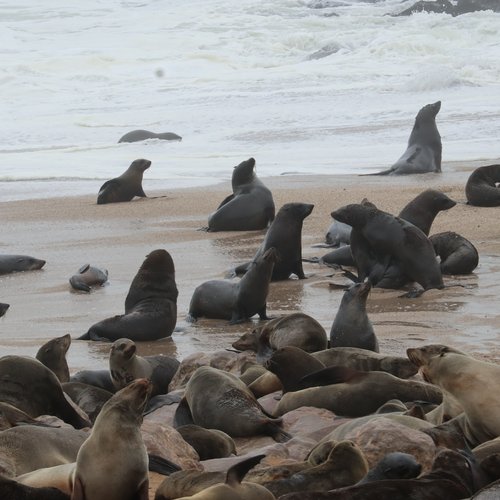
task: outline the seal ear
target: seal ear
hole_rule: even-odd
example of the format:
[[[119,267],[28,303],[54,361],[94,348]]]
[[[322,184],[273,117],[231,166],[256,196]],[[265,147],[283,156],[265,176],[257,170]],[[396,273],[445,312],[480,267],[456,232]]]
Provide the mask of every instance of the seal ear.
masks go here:
[[[247,473],[251,469],[261,461],[266,455],[262,454],[250,458],[240,462],[228,469],[226,479],[226,484],[231,486],[235,486],[239,485]]]

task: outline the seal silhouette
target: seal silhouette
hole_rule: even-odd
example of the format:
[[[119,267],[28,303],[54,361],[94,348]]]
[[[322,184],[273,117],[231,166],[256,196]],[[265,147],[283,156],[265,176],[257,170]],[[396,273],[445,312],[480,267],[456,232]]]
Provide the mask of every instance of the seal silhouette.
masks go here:
[[[470,176],[467,181],[465,188],[465,193],[469,204],[476,206],[487,207],[500,206],[500,189],[498,185],[500,182],[500,164],[494,164],[477,168]]]
[[[112,179],[104,183],[99,190],[97,200],[97,204],[102,204],[131,201],[135,196],[142,197],[146,197],[142,187],[143,172],[150,167],[151,161],[144,159],[137,159],[131,163],[129,167],[121,176]]]
[[[175,280],[175,272],[173,260],[169,253],[163,249],[157,249],[148,254],[132,282],[125,303],[125,314],[119,315],[105,319],[91,326],[87,333],[78,338],[82,340],[107,340],[114,341],[125,337],[135,341],[154,340],[170,336],[175,328],[177,317],[177,300],[178,292]]]
[[[46,261],[29,256],[25,255],[10,255],[6,254],[4,255],[0,255],[0,275],[18,272],[34,270],[39,270],[45,265]]]
[[[255,173],[255,158],[250,158],[235,167],[232,176],[232,184],[233,194],[225,198],[214,213],[209,216],[208,223],[208,231],[239,231],[264,229],[273,221],[275,214],[275,207],[271,191],[257,177]]]
[[[102,286],[108,279],[108,271],[105,269],[100,269],[89,264],[85,264],[79,269],[77,274],[73,275],[69,280],[70,284],[74,289],[86,292],[90,292],[93,286]]]
[[[434,247],[436,253],[440,258],[440,266],[442,274],[451,275],[455,275],[470,274],[477,266],[479,262],[479,257],[478,252],[474,245],[468,240],[462,236],[454,232],[448,231],[449,232],[438,233],[430,236],[430,240]]]
[[[69,374],[69,369],[66,358],[66,354],[71,344],[71,336],[67,333],[66,335],[52,339],[40,347],[35,357],[42,363],[54,372],[61,383],[68,382],[70,377]]]
[[[149,139],[172,140],[182,140],[182,137],[174,133],[169,132],[163,133],[157,133],[151,132],[147,130],[138,129],[127,133],[120,138],[118,142],[121,143],[129,143],[143,141]]]

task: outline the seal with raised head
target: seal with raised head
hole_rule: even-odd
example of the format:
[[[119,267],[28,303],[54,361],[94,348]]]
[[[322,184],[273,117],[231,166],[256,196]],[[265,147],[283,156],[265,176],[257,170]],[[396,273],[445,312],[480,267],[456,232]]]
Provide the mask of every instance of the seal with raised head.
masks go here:
[[[295,274],[299,279],[305,279],[302,263],[302,246],[301,242],[303,221],[312,211],[315,205],[303,203],[287,203],[281,207],[267,232],[263,242],[257,251],[254,260],[267,251],[270,247],[275,247],[278,252],[280,258],[274,267],[272,277],[272,281],[284,280],[289,278],[291,274]],[[243,274],[248,271],[251,263],[247,263],[237,267],[235,270],[236,274]]]
[[[233,194],[225,198],[214,213],[208,217],[208,231],[239,231],[264,229],[273,221],[275,214],[275,207],[271,191],[258,179],[254,171],[255,165],[255,158],[250,158],[235,167],[232,176],[232,184]]]
[[[438,233],[430,236],[430,240],[434,247],[436,254],[440,259],[440,266],[442,274],[451,275],[457,275],[470,274],[477,266],[479,262],[479,255],[477,250],[473,244],[464,237],[454,232],[448,231],[446,232]]]
[[[218,280],[211,280],[201,284],[195,290],[191,299],[189,309],[189,318],[192,322],[201,317],[220,319],[229,319],[232,324],[246,321],[257,313],[261,319],[268,319],[266,309],[266,302],[269,291],[269,285],[274,267],[279,259],[279,255],[275,248],[271,247],[262,254],[257,255],[240,281]]]
[[[467,198],[468,204],[476,206],[487,207],[500,206],[500,189],[498,185],[500,182],[500,164],[494,164],[480,167],[473,171],[466,183],[465,192]]]
[[[13,255],[5,254],[0,256],[0,275],[18,272],[34,270],[39,270],[45,265],[46,261],[29,256],[25,255]]]
[[[73,289],[88,292],[95,286],[101,286],[108,281],[108,271],[105,269],[100,269],[89,264],[84,264],[78,271],[78,273],[72,276],[69,281]]]
[[[174,133],[169,132],[163,133],[156,133],[145,130],[139,129],[127,133],[120,138],[118,142],[121,143],[129,143],[143,141],[149,139],[171,140],[175,140],[179,141],[182,140],[182,137]]]
[[[142,414],[151,391],[151,385],[147,379],[137,379],[114,395],[103,407],[95,422],[89,437],[82,445],[77,455],[72,500],[147,500],[149,483],[148,470],[148,456],[141,432]]]
[[[441,137],[437,128],[435,119],[441,107],[441,100],[431,104],[429,104],[421,108],[416,116],[414,126],[410,135],[406,151],[403,154],[391,168],[373,175],[391,175],[414,174],[433,172],[441,172],[442,145],[441,141]]]
[[[133,341],[127,338],[123,338],[115,341],[112,345],[110,350],[109,359],[111,378],[116,390],[120,390],[134,380],[140,378],[147,378],[152,382],[151,397],[161,394],[168,394],[168,386],[181,363],[176,359],[162,354],[143,357],[136,354],[137,346]]]
[[[66,358],[66,354],[71,344],[71,336],[68,334],[52,339],[40,347],[35,357],[48,368],[53,371],[61,383],[68,382],[70,377],[69,370]]]
[[[177,319],[177,300],[178,292],[175,280],[175,272],[173,260],[169,253],[163,249],[158,249],[153,251],[147,256],[133,280],[125,301],[125,314],[119,315],[105,319],[91,326],[87,333],[78,338],[82,340],[107,340],[114,341],[125,337],[135,341],[157,340],[171,335],[175,327]]]
[[[281,419],[268,416],[246,385],[233,374],[208,366],[201,366],[194,373],[187,384],[184,397],[177,409],[174,421],[176,427],[193,423],[206,428],[220,430],[233,437],[240,437],[260,435],[268,435],[281,442],[289,440],[290,436],[281,429]],[[208,393],[211,397],[206,397]]]
[[[371,289],[371,285],[369,281],[361,283],[356,283],[352,285],[345,291],[330,331],[330,347],[355,347],[373,351],[379,352],[378,341],[366,311],[366,303],[368,295]]]
[[[200,426],[189,424],[181,426],[176,429],[181,435],[184,440],[193,447],[198,454],[201,460],[206,460],[218,458],[224,458],[236,453],[236,447],[232,438],[224,432],[216,429],[206,429]]]
[[[143,175],[144,171],[150,167],[151,161],[144,159],[137,159],[131,163],[129,167],[121,176],[112,179],[104,183],[99,190],[97,200],[97,204],[102,204],[131,201],[135,196],[142,197],[147,197],[143,190],[142,185]]]

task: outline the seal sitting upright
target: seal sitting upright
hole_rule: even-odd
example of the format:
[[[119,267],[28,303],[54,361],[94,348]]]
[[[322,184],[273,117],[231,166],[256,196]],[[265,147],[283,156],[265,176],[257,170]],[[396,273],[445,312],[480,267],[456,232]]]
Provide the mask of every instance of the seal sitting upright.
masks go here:
[[[433,172],[441,172],[442,144],[440,135],[436,125],[435,119],[441,107],[441,100],[431,104],[429,104],[420,109],[415,119],[415,123],[409,138],[407,149],[395,164],[389,169],[372,175],[390,175],[413,174]]]
[[[128,201],[132,200],[135,196],[142,197],[146,197],[142,187],[143,172],[150,167],[151,161],[144,159],[138,159],[133,161],[127,170],[120,176],[104,183],[100,188],[97,199],[97,204],[102,204]]]
[[[486,207],[500,206],[500,189],[497,184],[500,183],[500,164],[478,167],[470,176],[466,184],[465,191],[468,202],[470,205]]]
[[[177,317],[177,300],[178,292],[175,281],[175,272],[173,260],[168,252],[163,249],[158,249],[151,252],[146,258],[133,280],[125,301],[125,314],[105,319],[91,326],[87,333],[78,338],[82,340],[109,340],[113,341],[125,337],[135,341],[155,340],[170,336],[175,328]]]
[[[273,221],[275,214],[275,207],[271,191],[258,179],[254,171],[255,165],[255,158],[250,158],[235,167],[232,176],[232,184],[233,194],[225,198],[214,213],[209,216],[208,223],[208,231],[239,231],[264,229]]]

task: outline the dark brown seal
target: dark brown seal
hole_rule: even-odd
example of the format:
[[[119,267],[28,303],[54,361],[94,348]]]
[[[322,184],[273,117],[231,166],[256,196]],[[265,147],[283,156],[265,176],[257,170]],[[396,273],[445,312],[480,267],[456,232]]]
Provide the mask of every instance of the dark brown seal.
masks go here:
[[[125,337],[135,341],[157,340],[171,335],[175,327],[177,319],[177,300],[178,292],[175,280],[175,272],[173,260],[168,252],[162,249],[158,249],[153,251],[147,256],[133,280],[125,301],[125,314],[108,318],[93,325],[79,340],[107,340],[114,341]]]
[[[78,382],[67,382],[62,384],[63,391],[87,414],[92,422],[94,422],[101,410],[103,405],[110,399],[113,393],[98,387]]]
[[[479,255],[477,250],[471,242],[462,236],[454,232],[448,231],[442,233],[438,233],[430,236],[430,240],[434,247],[436,254],[440,259],[440,265],[442,274],[451,275],[457,275],[470,274],[477,266],[479,262]]]
[[[68,334],[52,339],[40,347],[36,355],[36,358],[53,372],[57,377],[61,383],[69,381],[69,370],[66,358],[66,354],[71,344],[71,336]]]
[[[93,286],[102,286],[108,279],[108,271],[105,269],[100,269],[89,264],[85,264],[79,269],[77,274],[73,275],[69,280],[70,284],[74,289],[86,292],[90,292]]]
[[[6,478],[0,475],[0,498],[3,500],[70,500],[70,496],[67,494],[56,488],[33,488],[22,484],[14,480]]]
[[[218,458],[224,458],[236,453],[236,447],[232,438],[226,433],[216,429],[206,429],[196,425],[182,425],[176,429],[181,435],[185,441],[193,447],[198,454],[201,460],[206,460]]]
[[[500,164],[478,167],[470,176],[465,187],[465,193],[469,204],[476,206],[487,207],[500,206],[500,189],[497,184],[500,183]]]
[[[25,255],[0,255],[0,275],[18,272],[34,270],[39,270],[45,265],[46,261],[29,256]]]
[[[127,170],[120,176],[104,183],[100,188],[97,199],[97,204],[102,204],[131,201],[135,196],[142,197],[146,197],[142,187],[143,172],[150,167],[151,161],[143,159],[138,159],[133,161]]]
[[[143,141],[149,139],[171,140],[175,140],[179,141],[182,140],[182,137],[174,133],[169,132],[163,133],[156,133],[145,130],[139,129],[127,133],[120,138],[118,142],[121,143],[129,143]]]

